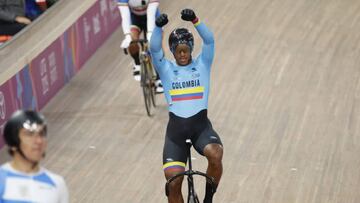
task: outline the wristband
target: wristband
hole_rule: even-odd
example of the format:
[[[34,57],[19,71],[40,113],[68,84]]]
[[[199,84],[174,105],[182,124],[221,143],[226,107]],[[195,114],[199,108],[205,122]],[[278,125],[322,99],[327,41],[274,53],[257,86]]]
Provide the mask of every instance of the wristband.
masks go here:
[[[197,17],[191,22],[193,23],[195,27],[199,25],[200,23],[199,17],[198,19]]]

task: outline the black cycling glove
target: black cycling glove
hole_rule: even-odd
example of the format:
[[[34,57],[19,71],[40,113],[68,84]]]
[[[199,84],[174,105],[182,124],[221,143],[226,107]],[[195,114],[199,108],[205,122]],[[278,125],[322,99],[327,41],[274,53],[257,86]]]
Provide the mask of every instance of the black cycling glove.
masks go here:
[[[156,26],[161,27],[162,27],[168,23],[168,18],[166,14],[162,14],[158,17],[157,18],[155,22]]]
[[[183,9],[181,12],[181,18],[186,21],[194,21],[196,18],[196,16],[193,10],[191,9]]]

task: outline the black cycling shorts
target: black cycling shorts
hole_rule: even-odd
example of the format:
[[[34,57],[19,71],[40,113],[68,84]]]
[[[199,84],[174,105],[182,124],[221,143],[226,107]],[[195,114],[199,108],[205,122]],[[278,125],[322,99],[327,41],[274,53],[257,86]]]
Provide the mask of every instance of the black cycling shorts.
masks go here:
[[[140,31],[138,32],[144,31],[146,34],[147,28],[147,16],[145,15],[142,16],[136,15],[133,13],[131,13],[131,23],[132,23],[131,27],[134,27],[138,29]]]
[[[163,170],[174,169],[184,169],[186,164],[189,151],[186,143],[186,139],[191,139],[193,145],[197,152],[204,156],[203,150],[207,144],[215,143],[222,145],[220,138],[217,133],[213,130],[212,125],[210,121],[207,116],[207,110],[205,109],[194,115],[188,118],[183,118],[177,116],[171,112],[169,114],[169,121],[167,126],[165,142],[163,152]]]
[[[145,34],[147,31],[147,16],[146,14],[141,16],[142,15],[137,15],[131,12],[131,28],[136,28],[139,32],[144,31]],[[160,16],[160,12],[161,11],[157,10],[155,15],[156,17]]]

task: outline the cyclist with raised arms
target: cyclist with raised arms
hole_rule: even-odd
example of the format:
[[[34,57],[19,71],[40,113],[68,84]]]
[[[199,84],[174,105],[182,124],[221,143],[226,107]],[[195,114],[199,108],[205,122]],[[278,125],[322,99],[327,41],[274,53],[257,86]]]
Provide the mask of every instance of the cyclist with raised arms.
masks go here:
[[[13,114],[5,124],[3,133],[5,142],[9,149],[9,152],[13,159],[0,167],[0,203],[21,202],[65,203],[69,203],[68,190],[64,180],[61,176],[53,173],[39,165],[39,162],[44,158],[47,142],[46,138],[47,134],[47,126],[44,118],[40,113],[33,111],[28,111],[18,110]]]
[[[188,150],[185,140],[190,138],[196,151],[207,158],[208,162],[207,175],[214,178],[216,186],[218,185],[222,174],[222,162],[223,150],[222,143],[217,133],[213,130],[212,125],[207,115],[209,88],[211,65],[213,61],[214,53],[214,40],[213,33],[196,16],[193,10],[189,9],[183,9],[180,16],[183,20],[192,22],[201,37],[203,41],[202,50],[198,57],[192,59],[192,53],[194,45],[194,39],[192,33],[185,28],[179,28],[172,31],[169,37],[169,47],[174,56],[175,61],[170,61],[165,58],[162,48],[162,27],[168,23],[168,19],[166,14],[162,14],[156,19],[156,23],[151,40],[150,48],[154,65],[160,75],[163,84],[165,96],[168,104],[169,112],[169,121],[167,126],[166,135],[163,153],[163,167],[166,179],[184,171],[188,154]],[[170,192],[168,198],[169,203],[180,203],[184,202],[181,192],[182,179],[178,178],[170,184]],[[204,203],[212,203],[213,193],[210,183],[206,183],[206,189]]]
[[[121,48],[126,49],[128,48],[129,52],[132,57],[134,61],[133,71],[133,75],[135,80],[140,81],[140,67],[139,50],[139,46],[135,43],[131,42],[139,39],[142,31],[146,34],[146,40],[150,41],[153,30],[155,26],[155,18],[161,14],[158,8],[159,4],[159,0],[118,0],[118,8],[119,8],[122,20],[122,27],[125,37],[121,44]],[[160,80],[158,76],[156,83],[156,93],[162,93],[163,91],[162,85]]]

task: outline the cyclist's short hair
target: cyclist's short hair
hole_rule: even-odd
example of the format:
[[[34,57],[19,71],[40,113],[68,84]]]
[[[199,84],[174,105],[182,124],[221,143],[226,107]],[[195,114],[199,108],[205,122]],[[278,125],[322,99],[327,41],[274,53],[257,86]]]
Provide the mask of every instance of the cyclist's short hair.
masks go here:
[[[180,44],[185,44],[189,46],[190,48],[190,52],[192,52],[194,44],[194,39],[193,35],[188,29],[184,28],[176,28],[178,29],[174,29],[169,36],[168,42],[169,44],[170,49],[172,53],[175,53],[176,47]]]

